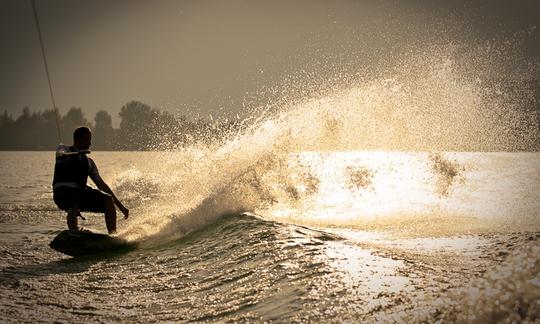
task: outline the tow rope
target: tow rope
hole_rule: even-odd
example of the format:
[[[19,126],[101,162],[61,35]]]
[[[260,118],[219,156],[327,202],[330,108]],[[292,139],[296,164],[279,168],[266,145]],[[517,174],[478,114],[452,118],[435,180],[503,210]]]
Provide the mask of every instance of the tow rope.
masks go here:
[[[35,0],[31,0],[37,31],[40,43],[42,55],[43,60],[46,73],[49,87],[51,100],[53,108],[55,114],[55,118],[58,138],[60,143],[62,143],[61,133],[60,128],[60,123],[58,118],[59,112],[55,102],[53,90],[46,56],[44,44],[42,37],[38,16]]]

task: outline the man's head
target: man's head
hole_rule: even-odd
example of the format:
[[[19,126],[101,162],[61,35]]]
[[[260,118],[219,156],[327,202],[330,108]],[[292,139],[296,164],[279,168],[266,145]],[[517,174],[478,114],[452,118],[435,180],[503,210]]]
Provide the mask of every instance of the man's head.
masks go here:
[[[91,132],[89,128],[84,126],[78,128],[74,131],[73,136],[74,146],[78,148],[80,150],[88,150],[91,144]]]

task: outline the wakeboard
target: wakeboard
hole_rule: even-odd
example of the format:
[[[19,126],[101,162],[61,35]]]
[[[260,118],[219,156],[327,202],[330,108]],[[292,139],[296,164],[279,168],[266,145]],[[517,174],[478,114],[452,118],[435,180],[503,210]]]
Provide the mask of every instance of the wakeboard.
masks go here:
[[[77,257],[98,254],[115,251],[127,250],[133,248],[134,244],[122,238],[94,232],[87,230],[65,230],[60,233],[51,241],[49,245],[52,249],[70,256]]]

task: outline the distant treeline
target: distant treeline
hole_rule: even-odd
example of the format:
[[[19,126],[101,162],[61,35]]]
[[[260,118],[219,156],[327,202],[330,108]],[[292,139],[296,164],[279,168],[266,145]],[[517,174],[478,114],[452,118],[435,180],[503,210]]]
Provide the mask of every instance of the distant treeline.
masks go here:
[[[153,108],[146,104],[136,101],[131,101],[122,107],[119,114],[121,120],[119,128],[113,128],[111,115],[105,110],[98,111],[92,121],[87,120],[82,109],[77,107],[72,108],[62,117],[57,110],[50,110],[31,112],[28,107],[24,108],[21,116],[15,119],[5,111],[0,117],[0,150],[54,150],[58,142],[57,119],[64,144],[72,144],[72,134],[74,129],[80,126],[87,126],[93,130],[92,149],[97,150],[158,150],[176,148],[188,144],[211,141],[222,139],[236,129],[240,124],[235,121],[216,121],[200,119],[193,121],[189,120],[184,116],[177,116],[168,112]]]

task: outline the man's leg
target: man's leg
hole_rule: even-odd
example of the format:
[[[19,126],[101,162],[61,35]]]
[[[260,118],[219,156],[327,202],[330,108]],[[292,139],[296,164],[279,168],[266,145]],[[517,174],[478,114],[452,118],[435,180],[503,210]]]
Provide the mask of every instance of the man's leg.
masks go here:
[[[61,209],[67,212],[66,218],[67,224],[69,230],[78,230],[78,217],[80,214],[80,204],[81,192],[80,190],[67,187],[61,187],[53,190],[53,199],[57,206]]]
[[[107,196],[104,201],[105,207],[105,216],[106,226],[109,234],[113,234],[116,233],[116,211],[113,199],[111,196]]]
[[[78,216],[80,213],[79,209],[77,208],[72,208],[68,210],[67,215],[67,221],[68,229],[73,231],[78,230]]]
[[[86,211],[104,213],[106,226],[109,234],[112,234],[116,232],[116,211],[114,203],[112,196],[99,190],[91,188],[84,189],[83,197],[81,201],[81,210]]]

